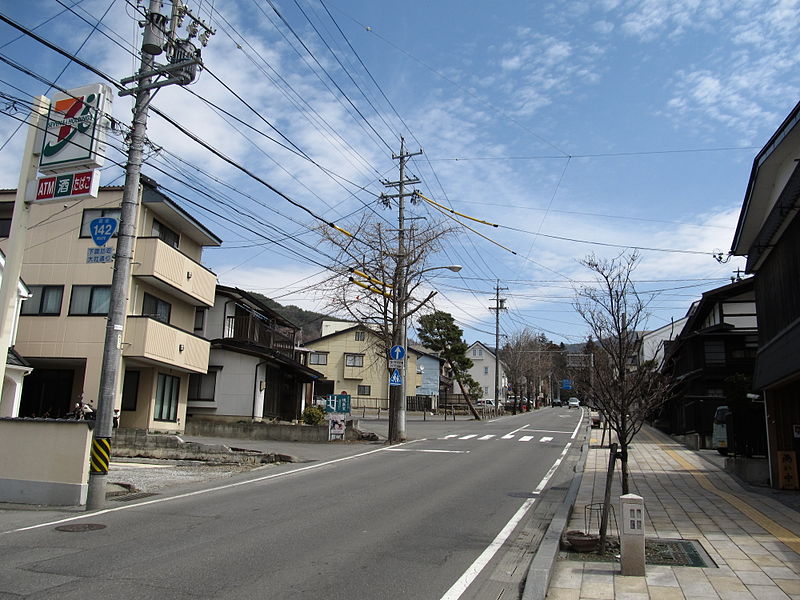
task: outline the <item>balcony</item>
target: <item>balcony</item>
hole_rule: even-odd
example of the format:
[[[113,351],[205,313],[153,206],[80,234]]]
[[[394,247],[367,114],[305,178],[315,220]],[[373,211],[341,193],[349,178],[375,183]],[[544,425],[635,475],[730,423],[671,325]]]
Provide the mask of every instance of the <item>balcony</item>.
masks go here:
[[[126,320],[124,338],[123,357],[134,358],[195,373],[207,373],[210,346],[210,342],[179,329],[151,318],[139,316],[129,316]]]
[[[168,293],[183,298],[187,303],[199,306],[212,306],[214,302],[216,283],[216,275],[205,267],[159,239],[149,238],[137,238],[133,276],[145,279],[153,286],[162,289]]]
[[[294,360],[295,354],[294,332],[288,329],[282,328],[266,319],[261,319],[252,315],[226,316],[225,327],[225,338],[254,343],[278,352]]]

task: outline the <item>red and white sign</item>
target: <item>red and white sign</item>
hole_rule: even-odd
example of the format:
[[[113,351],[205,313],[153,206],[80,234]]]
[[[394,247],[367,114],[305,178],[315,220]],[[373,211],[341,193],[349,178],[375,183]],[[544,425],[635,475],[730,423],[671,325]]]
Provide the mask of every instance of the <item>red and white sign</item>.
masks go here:
[[[75,200],[88,197],[97,198],[99,190],[100,169],[70,173],[63,173],[58,175],[38,178],[32,187],[28,192],[26,200],[30,202],[42,204],[66,200]]]

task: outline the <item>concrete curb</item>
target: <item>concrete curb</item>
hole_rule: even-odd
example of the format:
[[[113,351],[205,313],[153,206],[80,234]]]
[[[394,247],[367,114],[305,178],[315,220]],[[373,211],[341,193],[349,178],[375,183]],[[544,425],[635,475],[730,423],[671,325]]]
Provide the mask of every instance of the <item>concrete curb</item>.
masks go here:
[[[588,455],[589,433],[581,447],[581,456],[576,464],[573,479],[564,501],[557,511],[539,545],[529,567],[523,593],[522,600],[543,600],[546,596],[554,564],[560,548],[561,538],[571,515],[581,483]]]

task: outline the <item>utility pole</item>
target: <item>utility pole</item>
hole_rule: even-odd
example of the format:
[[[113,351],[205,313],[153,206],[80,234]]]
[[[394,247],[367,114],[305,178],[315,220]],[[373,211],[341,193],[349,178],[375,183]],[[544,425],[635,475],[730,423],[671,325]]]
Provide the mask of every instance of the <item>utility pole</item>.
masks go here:
[[[394,278],[393,314],[392,327],[392,346],[403,346],[405,342],[407,291],[407,263],[405,235],[405,197],[415,198],[417,191],[405,192],[406,185],[413,185],[421,182],[417,177],[406,178],[405,167],[410,157],[422,154],[422,150],[412,153],[406,152],[403,136],[401,138],[400,153],[391,157],[399,162],[399,180],[394,182],[388,181],[382,182],[384,186],[398,189],[398,194],[382,194],[381,199],[386,207],[390,206],[390,199],[398,199],[398,247]],[[406,398],[405,393],[406,371],[405,365],[401,371],[401,384],[389,386],[389,444],[406,441]]]
[[[188,85],[196,79],[201,62],[200,51],[190,40],[196,36],[204,47],[214,31],[192,15],[180,0],[172,0],[171,19],[161,13],[162,0],[150,0],[146,18],[142,25],[144,29],[140,68],[137,74],[120,81],[125,85],[136,83],[134,87],[121,92],[119,96],[134,95],[134,104],[120,219],[102,361],[98,402],[90,462],[90,473],[86,509],[91,510],[104,507],[113,427],[113,412],[116,393],[119,387],[124,331],[130,287],[130,279],[138,213],[140,177],[151,90],[172,84]],[[177,31],[186,17],[191,21],[187,27],[188,37],[182,40],[177,38]],[[167,65],[156,64],[155,56],[166,51]]]
[[[495,370],[494,397],[495,407],[499,407],[500,393],[499,395],[500,373],[500,363],[499,359],[500,349],[500,311],[505,309],[505,299],[500,299],[500,291],[509,289],[499,286],[499,280],[497,280],[496,285],[495,307],[489,307],[489,311],[495,311],[496,322],[495,341]],[[519,397],[519,391],[514,389],[514,393]]]

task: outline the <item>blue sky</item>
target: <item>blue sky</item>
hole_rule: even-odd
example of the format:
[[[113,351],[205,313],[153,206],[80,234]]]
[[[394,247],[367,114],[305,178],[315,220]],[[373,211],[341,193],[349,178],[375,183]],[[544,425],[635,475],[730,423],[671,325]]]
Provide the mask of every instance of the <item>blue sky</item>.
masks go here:
[[[646,247],[635,278],[640,292],[655,291],[650,329],[681,317],[702,291],[724,284],[742,261],[716,262],[711,253],[728,251],[754,156],[799,99],[798,2],[665,0],[570,2],[363,2],[359,0],[241,0],[189,5],[218,31],[202,54],[208,70],[188,90],[175,86],[158,91],[154,105],[321,217],[346,227],[367,210],[391,222],[396,217],[377,202],[381,178],[397,179],[395,153],[403,134],[411,151],[425,149],[409,166],[424,194],[440,203],[502,227],[470,225],[515,254],[461,227],[429,265],[463,264],[461,273],[433,272],[428,285],[439,291],[435,307],[453,313],[468,339],[493,343],[494,318],[489,309],[497,280],[509,307],[501,319],[504,334],[528,326],[558,341],[575,342],[587,333],[572,307],[573,288],[588,279],[578,261],[589,253],[611,258],[627,247]],[[213,156],[152,114],[147,137],[162,150],[149,152],[144,173],[226,218],[184,205],[224,240],[223,248],[206,250],[205,261],[225,283],[257,291],[284,302],[326,312],[326,300],[315,285],[326,273],[313,218]],[[139,46],[133,1],[85,0],[64,11],[73,2],[8,2],[0,12],[30,28],[62,14],[36,31],[117,79],[132,75],[137,64],[129,50]],[[66,65],[65,59],[0,24],[0,54],[52,82]],[[307,155],[335,176],[242,125],[228,123],[199,98],[208,99],[267,135],[279,136],[217,81],[215,75]],[[47,92],[47,85],[0,62],[0,93],[19,98]],[[17,133],[0,151],[0,187],[15,187],[24,135]],[[57,81],[67,89],[94,82],[97,77],[72,64]],[[0,111],[0,146],[9,139],[23,112]],[[123,122],[130,121],[130,100],[117,97],[113,112]],[[411,207],[411,217],[440,218],[428,206]],[[104,172],[103,183],[120,183],[118,168]],[[205,196],[184,186],[189,179],[209,191]],[[277,246],[263,239],[295,235]],[[177,175],[177,182],[157,169]]]

